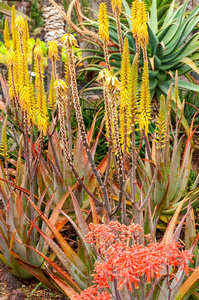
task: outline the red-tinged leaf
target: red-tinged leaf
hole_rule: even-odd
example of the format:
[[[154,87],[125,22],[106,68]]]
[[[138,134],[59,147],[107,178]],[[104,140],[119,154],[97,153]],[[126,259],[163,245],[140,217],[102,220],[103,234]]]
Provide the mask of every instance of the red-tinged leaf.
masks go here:
[[[69,216],[62,211],[60,211],[67,219],[68,217],[69,222],[70,222],[77,233],[82,243],[84,250],[84,256],[86,259],[87,260],[86,263],[87,267],[89,264],[92,269],[93,266],[91,253],[93,253],[93,249],[89,244],[85,242],[85,236],[82,232],[80,228],[76,224]],[[88,234],[88,231],[87,232]]]
[[[26,189],[14,184],[11,182],[10,181],[10,185],[20,191],[24,193],[25,194],[30,195],[30,191]],[[8,183],[8,180],[6,180],[2,178],[0,178],[0,181],[2,181],[6,183]],[[39,199],[35,194],[34,197],[36,200],[40,200]]]
[[[97,213],[96,207],[93,199],[89,196],[89,200],[92,213],[93,224],[94,223],[96,225],[100,224],[99,217]]]
[[[88,134],[87,135],[87,140],[90,147],[91,140],[93,135],[93,130],[94,132],[95,125],[97,118],[97,117],[99,113],[102,109],[101,107],[98,112],[96,114],[94,118],[90,129]]]
[[[60,291],[48,278],[49,277],[46,273],[46,271],[38,267],[28,263],[19,258],[14,252],[13,255],[14,256],[16,261],[25,269],[40,281],[50,288],[50,289]]]
[[[57,227],[55,228],[59,231],[63,228],[66,223],[68,223],[68,219],[64,216],[58,216],[55,227]]]
[[[196,236],[196,232],[195,221],[194,211],[192,207],[191,209],[187,215],[186,219],[185,232],[185,241],[186,249],[189,249],[194,240]]]
[[[175,300],[177,300],[190,299],[188,298],[194,290],[195,289],[198,287],[199,283],[199,266],[198,266],[189,277],[183,284],[180,288],[176,297]]]
[[[106,155],[102,161],[100,163],[97,168],[98,172],[103,175],[106,169],[107,165],[108,155]],[[92,174],[89,181],[89,189],[92,193],[93,192],[96,186],[95,184],[96,180],[96,179],[93,173]]]
[[[171,241],[172,237],[177,221],[179,214],[183,205],[185,201],[185,199],[182,200],[180,204],[177,208],[171,220],[163,237],[162,242],[163,243],[167,243]]]
[[[35,209],[39,215],[47,225],[52,232],[55,237],[59,243],[61,248],[62,248],[68,260],[78,268],[82,273],[86,273],[86,269],[85,266],[81,260],[78,256],[72,249],[66,241],[62,236],[52,224],[49,220],[37,207],[31,200],[27,195],[28,202],[29,201]],[[50,237],[48,236],[37,227],[38,232],[42,235],[49,244],[52,249],[52,243],[54,243]],[[58,250],[60,250],[58,246],[56,245],[58,248]]]
[[[54,275],[53,274],[49,269],[47,271],[52,280],[62,289],[69,299],[72,299],[75,294],[77,294],[76,291],[69,286],[62,280]]]
[[[63,271],[59,266],[46,256],[42,253],[36,249],[30,246],[26,245],[23,245],[37,253],[38,254],[45,259],[50,266],[59,273],[59,274],[63,279],[67,281],[67,283],[71,285],[75,290],[76,288],[76,291],[81,292],[81,289],[79,287],[66,272]]]
[[[86,274],[87,272],[86,268],[84,264],[77,254],[71,249],[69,245],[65,242],[66,246],[68,247],[67,252],[63,252],[59,246],[38,227],[32,222],[29,220],[31,223],[41,235],[44,239],[49,245],[58,258],[72,278],[77,282],[82,289],[86,288],[88,279],[87,278]],[[61,246],[63,249],[63,243]]]
[[[81,231],[84,237],[85,237],[88,232],[88,227],[85,219],[83,215],[77,200],[74,194],[69,186],[68,187],[71,197],[75,211],[76,218],[79,226],[80,229],[81,227]]]
[[[9,249],[8,242],[3,233],[4,232],[0,232],[0,243],[2,251],[3,254],[10,265],[11,265],[11,263],[9,253]]]
[[[0,192],[1,198],[5,207],[7,206],[9,199],[8,201],[7,195],[1,186],[0,184]]]
[[[65,194],[60,200],[53,210],[53,211],[49,219],[49,220],[52,225],[56,225],[57,220],[59,215],[59,210],[61,210],[63,206],[63,205],[67,198],[70,194],[68,190]],[[53,235],[52,234],[50,229],[48,230],[47,230],[46,234],[49,236]],[[72,191],[77,185],[77,183],[76,183],[71,187]]]

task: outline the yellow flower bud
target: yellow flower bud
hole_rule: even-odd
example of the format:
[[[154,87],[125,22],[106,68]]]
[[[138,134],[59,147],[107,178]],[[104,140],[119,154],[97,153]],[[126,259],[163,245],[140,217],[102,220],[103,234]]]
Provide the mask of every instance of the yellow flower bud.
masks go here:
[[[49,58],[53,60],[57,60],[59,59],[58,52],[58,42],[56,41],[51,41],[49,42],[48,43],[49,47],[48,54]]]
[[[118,10],[118,12],[121,12],[122,4],[122,0],[112,0],[111,5],[112,3],[112,10],[114,11]]]
[[[65,34],[63,37],[62,35],[61,42],[64,46],[65,45],[67,44],[72,47],[73,46],[78,47],[77,42],[75,38],[72,34]]]

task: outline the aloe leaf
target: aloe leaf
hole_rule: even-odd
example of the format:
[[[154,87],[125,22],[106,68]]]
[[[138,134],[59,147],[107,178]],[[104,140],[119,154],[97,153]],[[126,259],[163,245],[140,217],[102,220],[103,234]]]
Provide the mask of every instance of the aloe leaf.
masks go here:
[[[148,25],[148,29],[149,39],[149,43],[151,47],[151,56],[155,55],[154,54],[154,51],[157,46],[157,45],[159,42],[158,38],[156,36],[151,28],[149,24]]]
[[[169,179],[168,199],[169,202],[173,199],[176,193],[176,186],[178,186],[179,178],[180,167],[181,153],[182,145],[183,141],[183,137],[181,137],[180,141],[179,141],[175,152],[173,152],[172,160],[170,168]]]
[[[12,7],[9,6],[3,3],[0,3],[0,12],[8,16],[11,16],[12,14]],[[34,22],[31,18],[21,12],[17,10],[15,10],[16,14],[16,16],[20,15],[21,16],[24,18],[27,17],[28,21]]]
[[[131,14],[131,9],[130,9],[128,4],[126,0],[122,0],[123,5],[125,10],[128,23],[130,29],[132,30],[132,23],[130,18]]]
[[[47,261],[47,262],[63,279],[74,288],[77,290],[75,291],[81,292],[81,289],[79,287],[66,272],[63,271],[59,266],[46,256],[42,253],[40,252],[36,249],[30,246],[26,245],[25,246],[33,251],[39,255]]]
[[[50,238],[32,222],[31,223],[41,235],[49,245],[58,258],[72,278],[77,282],[82,289],[86,289],[87,280],[88,280],[86,276],[87,271],[85,266],[82,261],[76,253],[68,245],[68,251],[67,253],[62,251],[60,247]],[[74,257],[71,256],[72,253],[75,253]],[[63,243],[59,245],[63,248]],[[75,261],[75,265],[73,262],[71,261]],[[83,269],[83,274],[82,272]]]
[[[70,193],[74,208],[76,217],[77,219],[78,225],[79,223],[79,228],[81,228],[81,231],[84,237],[85,239],[85,237],[88,232],[88,227],[86,222],[83,216],[82,212],[80,208],[77,200],[74,194],[69,186],[68,187]],[[62,213],[65,215],[63,212]]]
[[[177,208],[168,226],[167,227],[166,232],[164,234],[162,241],[162,243],[166,243],[171,241],[172,239],[173,234],[177,221],[179,214],[183,205],[185,201],[185,199],[184,199]]]
[[[49,270],[47,271],[50,277],[57,285],[58,286],[59,286],[61,290],[63,290],[65,294],[66,294],[69,299],[73,299],[73,297],[76,293],[74,289],[73,289],[69,286],[61,279],[57,277]]]
[[[180,8],[180,9],[175,12],[173,16],[173,19],[175,19],[175,22],[171,27],[167,34],[164,38],[163,41],[166,46],[168,42],[170,42],[175,35],[178,29],[184,15],[185,10],[188,2],[188,0],[185,0],[181,7]]]
[[[179,61],[182,62],[186,64],[194,71],[198,74],[199,74],[199,70],[195,63],[189,58],[187,57],[184,58]]]
[[[156,0],[153,0],[152,2],[151,13],[149,21],[150,21],[149,23],[152,29],[155,34],[158,32],[158,27],[157,12],[157,5]]]
[[[166,28],[164,27],[168,26],[168,24],[171,20],[173,16],[174,7],[175,3],[175,0],[173,0],[170,5],[170,7],[164,20],[163,26],[161,27]]]
[[[192,207],[191,209],[187,215],[186,219],[185,232],[185,245],[186,249],[189,249],[191,246],[196,236],[195,221],[194,212]]]
[[[175,300],[185,300],[189,299],[189,297],[194,290],[198,287],[199,283],[199,265],[188,278],[181,286],[178,292],[176,298],[175,296]]]
[[[58,231],[52,224],[49,220],[37,207],[31,200],[28,196],[27,198],[28,200],[35,209],[39,215],[48,226],[49,228],[52,232],[59,243],[61,248],[63,249],[63,251],[55,244],[53,240],[42,231],[35,225],[33,223],[33,225],[48,243],[51,248],[55,249],[57,256],[60,256],[63,261],[63,263],[67,266],[67,271],[77,277],[75,272],[82,273],[82,275],[86,272],[86,268],[82,261],[78,256],[72,249],[68,244],[66,241]],[[85,279],[83,275],[82,277],[80,273],[80,279],[81,277]],[[68,270],[69,267],[70,270]],[[71,270],[70,268],[71,265]]]
[[[26,262],[21,259],[14,253],[13,254],[16,260],[19,264],[23,266],[24,270],[25,269],[40,281],[50,288],[50,289],[59,291],[61,290],[57,289],[55,285],[48,279],[48,275],[46,274],[45,270],[42,269],[36,266],[29,264],[31,263]]]
[[[9,248],[8,243],[2,233],[0,231],[0,243],[3,254],[3,255],[10,266],[11,266],[11,264],[9,252]]]

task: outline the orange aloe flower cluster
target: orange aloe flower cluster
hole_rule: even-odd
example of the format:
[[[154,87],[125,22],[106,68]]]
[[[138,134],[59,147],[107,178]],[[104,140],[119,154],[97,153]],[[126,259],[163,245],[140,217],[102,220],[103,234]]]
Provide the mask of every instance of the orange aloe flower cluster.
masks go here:
[[[97,299],[112,299],[111,296],[112,283],[116,281],[118,290],[121,290],[125,285],[130,293],[139,288],[141,283],[151,284],[157,279],[161,278],[167,269],[177,267],[184,271],[188,276],[189,272],[188,263],[192,261],[193,256],[187,251],[181,251],[182,246],[178,243],[173,242],[165,243],[149,243],[145,245],[138,243],[140,234],[143,232],[141,226],[133,224],[127,226],[116,221],[112,221],[107,225],[98,225],[90,224],[89,227],[90,232],[86,235],[87,242],[92,244],[96,247],[101,259],[95,263],[95,272],[93,282],[95,285],[87,289],[80,294],[75,296],[74,299],[78,300]],[[170,273],[166,275],[169,276],[168,281],[176,275],[171,273]],[[109,293],[105,297],[104,287]],[[96,295],[95,297],[90,295]]]

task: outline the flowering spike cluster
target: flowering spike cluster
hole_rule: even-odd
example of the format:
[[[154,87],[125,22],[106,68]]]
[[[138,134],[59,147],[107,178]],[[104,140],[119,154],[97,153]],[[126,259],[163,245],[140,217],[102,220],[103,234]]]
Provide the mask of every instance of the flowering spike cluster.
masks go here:
[[[114,281],[119,291],[125,286],[129,292],[135,292],[136,289],[141,288],[141,284],[150,284],[166,274],[160,274],[164,268],[178,268],[184,271],[188,276],[189,272],[188,264],[192,261],[192,255],[187,251],[181,251],[182,246],[178,243],[173,242],[165,243],[150,243],[146,246],[138,244],[138,238],[142,232],[141,226],[133,224],[127,226],[116,221],[112,221],[107,225],[99,225],[89,224],[89,232],[87,235],[87,242],[96,246],[101,257],[100,262],[96,261],[94,271],[95,271],[93,283],[96,285],[83,291],[80,295],[76,295],[74,299],[78,300],[101,299],[111,299],[111,283]],[[168,274],[168,281],[175,277],[175,274]],[[105,288],[108,293],[105,298],[104,290]],[[131,242],[131,238],[134,240]]]
[[[109,38],[109,31],[108,33],[109,24],[107,10],[106,4],[104,3],[100,3],[99,10],[98,18],[99,26],[99,35],[102,40],[107,42],[108,44]]]
[[[137,52],[134,58],[131,70],[130,83],[130,111],[131,121],[131,125],[134,126],[137,120],[136,121],[136,116],[138,112],[138,76],[137,67],[138,63],[139,55]]]
[[[111,2],[112,6],[112,10],[115,11],[117,10],[120,14],[122,6],[122,0],[112,0]]]
[[[7,122],[7,116],[6,114],[6,118],[5,118],[3,126],[1,135],[1,139],[0,152],[4,157],[4,158],[8,158],[9,154],[8,156],[8,147],[7,136],[6,132]]]
[[[122,58],[121,69],[121,81],[120,102],[120,135],[121,143],[124,147],[124,143],[126,143],[128,148],[130,145],[130,139],[129,135],[130,129],[130,117],[129,113],[130,95],[130,84],[129,86],[130,80],[129,81],[130,75],[130,66],[129,47],[128,38],[125,38]]]
[[[36,101],[37,113],[37,119],[38,129],[46,134],[47,130],[47,121],[48,123],[47,114],[47,109],[45,93],[44,87],[43,76],[43,71],[44,73],[43,66],[43,62],[44,58],[42,49],[38,42],[34,50],[34,55],[36,63],[35,69],[36,75],[35,85],[37,89]]]
[[[12,35],[13,45],[14,50],[16,50],[17,36],[15,25],[16,14],[15,13],[15,7],[13,4],[12,9],[11,24],[11,31]]]
[[[17,59],[18,87],[19,91],[20,101],[21,110],[26,112],[27,114],[27,121],[31,121],[30,120],[34,121],[33,112],[33,108],[31,104],[31,91],[29,77],[28,69],[27,56],[26,47],[25,30],[26,26],[25,25],[25,21],[22,16],[17,16],[15,20],[15,24],[17,32],[17,40],[16,44],[17,50],[16,48]]]
[[[4,32],[4,39],[5,45],[8,51],[10,48],[10,37],[8,24],[8,20],[6,17],[5,21],[4,30],[3,34]]]
[[[144,131],[146,136],[148,133],[148,128],[151,118],[151,113],[150,98],[149,83],[148,64],[146,60],[144,63],[144,65],[142,77],[141,91],[140,96],[140,101],[139,120],[139,126],[140,132]]]
[[[159,135],[156,137],[157,141],[156,142],[160,141],[159,142],[157,146],[157,148],[162,148],[160,147],[164,146],[165,141],[166,125],[166,114],[165,103],[165,99],[164,95],[161,95],[160,101],[160,105],[159,112],[158,114],[156,124],[157,122],[156,128],[157,126],[156,133]]]
[[[66,58],[64,67],[65,75],[65,81],[67,86],[71,85],[70,84],[70,79],[69,64],[68,55],[66,52]]]

